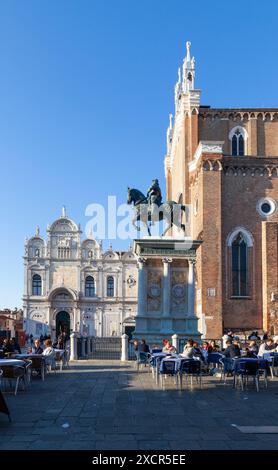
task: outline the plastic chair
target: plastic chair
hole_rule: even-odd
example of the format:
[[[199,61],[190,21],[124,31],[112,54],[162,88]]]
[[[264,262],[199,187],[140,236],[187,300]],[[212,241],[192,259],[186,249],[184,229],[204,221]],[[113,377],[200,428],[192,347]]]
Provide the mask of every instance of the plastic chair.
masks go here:
[[[20,382],[21,382],[23,386],[23,390],[25,390],[26,381],[25,380],[25,368],[22,366],[5,365],[1,367],[3,372],[2,377],[4,380],[9,382],[9,383],[11,387],[11,382],[12,380],[16,380],[15,391],[15,395],[17,395],[18,387]]]
[[[55,357],[55,368],[56,370],[57,366],[59,367],[60,371],[62,371],[64,364],[64,352],[62,355],[60,352],[56,352]]]
[[[43,357],[43,356],[41,357],[35,357],[30,359],[31,361],[30,369],[31,371],[31,377],[33,371],[38,373],[42,380],[43,382],[45,379],[45,361]]]
[[[138,352],[136,363],[137,373],[139,370],[140,365],[144,365],[147,366],[148,364],[149,371],[150,373],[150,367],[151,355],[150,353],[142,352]]]
[[[255,383],[257,392],[259,392],[259,380],[262,375],[265,382],[265,386],[267,389],[267,383],[266,364],[261,361],[243,361],[239,360],[237,364],[235,364],[234,376],[233,387],[236,388],[239,378],[242,391],[244,390],[244,387],[248,385],[248,380],[250,377],[253,378],[253,382]]]
[[[234,369],[234,363],[235,359],[233,358],[228,358],[224,356],[219,360],[219,364],[221,364],[221,371],[220,380],[224,380],[224,384],[226,384],[226,378],[227,374],[229,374],[233,375]]]
[[[271,362],[268,362],[272,380],[277,374],[278,362],[278,354],[276,353],[271,353],[270,356]]]
[[[182,386],[183,376],[185,376],[186,380],[189,378],[191,379],[191,388],[193,388],[193,377],[197,378],[196,379],[197,384],[199,383],[201,389],[202,387],[202,365],[200,360],[192,359],[185,359],[181,362],[179,374],[180,378],[180,387],[182,390]]]
[[[177,388],[178,386],[178,376],[179,372],[178,370],[176,361],[172,360],[163,359],[160,363],[159,375],[160,377],[160,384],[163,389],[164,389],[164,382],[166,377],[169,376],[174,377],[176,384]]]
[[[224,357],[223,354],[215,352],[213,353],[208,353],[207,360],[208,365],[212,364],[214,365],[219,364],[217,365],[221,364],[220,361]]]

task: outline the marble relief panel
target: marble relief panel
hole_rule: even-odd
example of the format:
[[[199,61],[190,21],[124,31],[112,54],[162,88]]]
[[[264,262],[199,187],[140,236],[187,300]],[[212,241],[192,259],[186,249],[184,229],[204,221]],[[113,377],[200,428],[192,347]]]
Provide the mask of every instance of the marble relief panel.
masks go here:
[[[162,270],[153,270],[149,269],[147,273],[147,311],[154,312],[161,312],[162,304]]]
[[[171,311],[177,313],[185,313],[187,310],[187,274],[185,269],[178,269],[172,268],[171,279]]]

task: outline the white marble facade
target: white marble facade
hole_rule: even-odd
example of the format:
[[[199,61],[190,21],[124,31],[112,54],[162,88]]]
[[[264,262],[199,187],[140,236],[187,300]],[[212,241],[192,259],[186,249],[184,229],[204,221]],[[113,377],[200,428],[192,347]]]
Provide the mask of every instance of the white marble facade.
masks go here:
[[[125,252],[114,251],[111,246],[106,252],[102,250],[102,245],[91,237],[81,240],[81,228],[66,215],[64,208],[61,216],[48,227],[46,240],[42,237],[38,228],[36,234],[25,242],[24,269],[24,293],[23,297],[24,327],[27,333],[37,336],[48,333],[54,338],[62,328],[67,328],[69,332],[77,332],[83,335],[104,337],[111,336],[119,336],[125,332],[129,333],[133,326],[137,308],[137,260],[131,249]]]

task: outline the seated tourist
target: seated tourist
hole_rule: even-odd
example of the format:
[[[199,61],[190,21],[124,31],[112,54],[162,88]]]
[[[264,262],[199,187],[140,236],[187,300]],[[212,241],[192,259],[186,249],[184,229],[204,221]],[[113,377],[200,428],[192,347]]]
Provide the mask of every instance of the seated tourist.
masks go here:
[[[226,358],[231,358],[239,357],[241,356],[240,351],[240,349],[237,343],[238,342],[231,342],[233,341],[229,339],[226,343],[226,348],[223,353]]]
[[[185,345],[183,351],[184,352],[180,355],[183,357],[189,359],[193,358],[194,354],[194,349],[193,344],[194,344],[192,339],[189,339]]]
[[[9,338],[5,338],[3,342],[3,346],[2,348],[5,355],[9,355],[7,354],[12,353],[14,352],[14,347]]]
[[[52,341],[50,339],[46,339],[44,343],[45,347],[42,354],[45,358],[45,361],[47,365],[54,365],[55,361],[55,358],[56,354],[54,349],[52,345]]]
[[[257,358],[257,355],[248,347],[246,347],[245,352],[243,357],[252,358]]]
[[[275,350],[276,346],[272,338],[268,338],[266,341],[261,344],[259,349],[258,356],[263,357],[264,354]]]
[[[164,339],[163,342],[163,352],[168,353],[176,353],[176,349],[175,347],[171,345],[170,341],[168,339]]]
[[[10,341],[14,349],[14,352],[18,354],[21,354],[21,350],[20,346],[17,341],[15,337],[13,337]]]
[[[204,341],[202,345],[202,351],[203,351],[207,353],[211,353],[212,351],[212,346],[206,341]]]
[[[211,340],[210,343],[211,351],[208,351],[213,353],[216,352],[220,352],[220,348],[219,345],[216,344],[215,340]]]
[[[32,349],[32,353],[35,354],[42,354],[43,352],[43,348],[42,348],[40,339],[35,339],[34,346]]]
[[[138,351],[140,352],[149,353],[150,351],[149,347],[146,343],[146,340],[144,339],[142,339],[141,342],[138,347]]]
[[[259,348],[257,344],[256,340],[251,340],[248,347],[249,351],[253,353],[253,354],[257,356],[258,354]]]
[[[207,352],[207,351],[202,352],[201,347],[200,349],[199,344],[196,340],[194,343],[193,341],[193,356],[203,361],[205,361],[208,353]]]

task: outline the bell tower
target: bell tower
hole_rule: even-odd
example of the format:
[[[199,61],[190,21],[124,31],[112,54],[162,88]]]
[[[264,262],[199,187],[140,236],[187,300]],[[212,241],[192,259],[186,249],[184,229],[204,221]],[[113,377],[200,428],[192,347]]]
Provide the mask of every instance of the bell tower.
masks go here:
[[[178,79],[174,88],[175,106],[175,112],[174,116],[170,115],[170,122],[167,131],[167,153],[165,159],[165,172],[167,191],[167,199],[180,200],[181,193],[175,193],[175,187],[182,188],[182,203],[189,203],[188,163],[192,160],[198,145],[198,119],[200,103],[201,90],[195,88],[195,58],[191,56],[190,50],[191,44],[188,40],[186,43],[186,54],[184,58],[182,66],[178,70]],[[172,185],[172,179],[178,181],[178,185]]]

